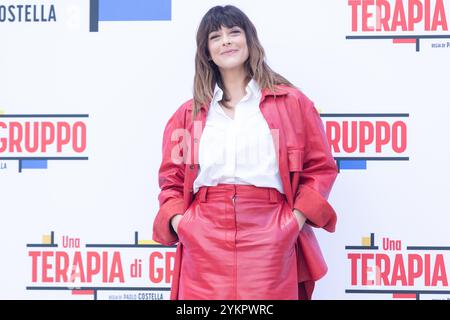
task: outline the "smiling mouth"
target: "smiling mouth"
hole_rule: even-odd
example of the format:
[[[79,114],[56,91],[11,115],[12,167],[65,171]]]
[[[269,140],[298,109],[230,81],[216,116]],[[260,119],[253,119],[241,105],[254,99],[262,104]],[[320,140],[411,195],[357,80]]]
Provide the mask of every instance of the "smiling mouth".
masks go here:
[[[233,50],[231,50],[223,52],[222,55],[229,55],[233,54],[239,50],[235,49]]]

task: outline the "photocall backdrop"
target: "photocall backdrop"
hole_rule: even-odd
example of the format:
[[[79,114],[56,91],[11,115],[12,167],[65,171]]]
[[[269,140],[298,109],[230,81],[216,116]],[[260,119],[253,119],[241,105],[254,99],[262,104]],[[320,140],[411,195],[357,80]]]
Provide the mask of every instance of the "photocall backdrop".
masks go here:
[[[192,97],[196,30],[203,14],[214,5],[235,4],[255,23],[270,66],[290,80],[314,101],[320,113],[340,171],[329,200],[338,214],[337,230],[332,235],[321,229],[316,232],[329,268],[328,274],[317,283],[314,299],[447,299],[450,295],[447,276],[450,263],[448,141],[450,53],[450,0],[355,0],[303,1],[123,0],[0,0],[0,242],[1,246],[0,299],[169,299],[175,247],[165,247],[151,241],[153,221],[158,209],[158,179],[163,129],[169,118],[181,104]]]

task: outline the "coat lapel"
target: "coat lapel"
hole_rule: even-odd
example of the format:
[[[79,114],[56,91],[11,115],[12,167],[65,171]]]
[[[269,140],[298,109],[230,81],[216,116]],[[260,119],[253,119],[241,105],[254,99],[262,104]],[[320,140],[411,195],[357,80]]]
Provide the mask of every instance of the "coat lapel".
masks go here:
[[[277,107],[277,96],[286,94],[283,92],[279,92],[276,94],[269,95],[268,93],[263,91],[263,93],[259,107],[271,131],[272,136],[277,153],[279,173],[287,201],[291,209],[293,209],[293,197],[288,166],[288,158],[287,153],[285,132],[281,126],[281,122],[279,112],[280,111]]]
[[[187,139],[189,140],[187,161],[185,167],[184,197],[185,203],[185,211],[189,206],[193,199],[193,185],[194,181],[197,176],[199,168],[199,149],[201,136],[203,132],[206,122],[207,109],[202,108],[200,112],[196,117],[194,121],[191,120],[192,112],[187,112],[187,117],[189,117],[189,124],[187,132],[188,134]]]

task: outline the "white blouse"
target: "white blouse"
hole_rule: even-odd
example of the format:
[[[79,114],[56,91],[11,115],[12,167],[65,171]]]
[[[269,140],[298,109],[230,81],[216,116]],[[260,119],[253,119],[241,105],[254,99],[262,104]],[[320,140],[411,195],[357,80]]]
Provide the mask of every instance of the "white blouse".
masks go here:
[[[253,185],[259,187],[272,187],[284,193],[277,163],[275,148],[269,127],[259,108],[261,96],[261,91],[257,83],[252,79],[246,87],[246,94],[235,107],[234,119],[230,118],[219,104],[224,92],[216,85],[203,132],[200,140],[199,153],[199,171],[194,183],[194,194],[202,186],[214,186],[218,184],[236,184]]]

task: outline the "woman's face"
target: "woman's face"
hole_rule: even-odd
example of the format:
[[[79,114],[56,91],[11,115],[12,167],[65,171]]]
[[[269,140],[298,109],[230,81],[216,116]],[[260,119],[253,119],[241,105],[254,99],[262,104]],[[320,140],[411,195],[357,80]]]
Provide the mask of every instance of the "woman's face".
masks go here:
[[[208,47],[211,58],[221,71],[229,69],[239,68],[243,66],[249,55],[245,32],[240,27],[236,26],[229,28],[222,26],[219,30],[211,32],[208,36]]]

